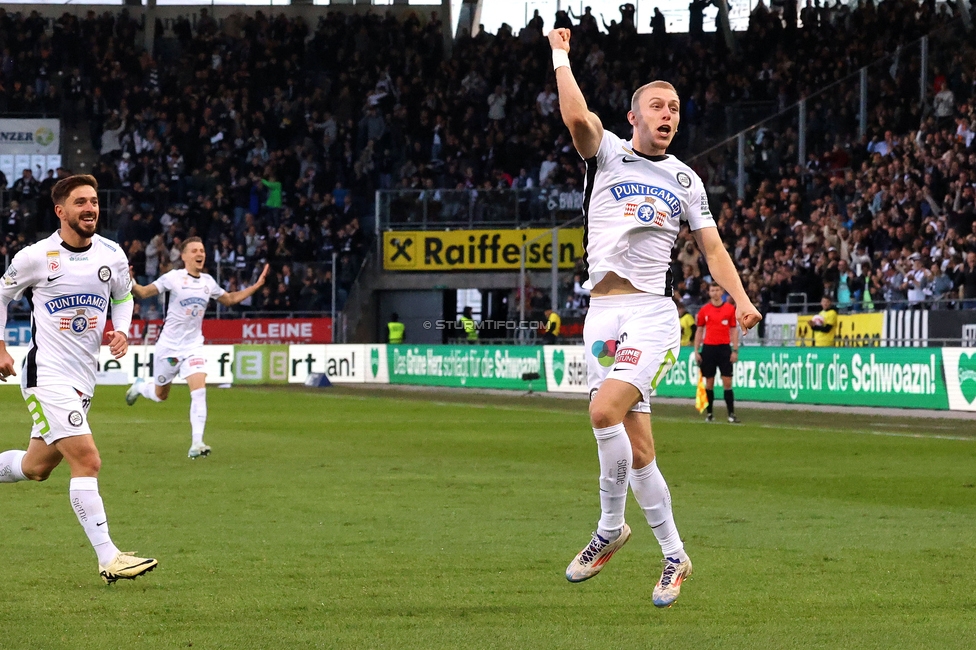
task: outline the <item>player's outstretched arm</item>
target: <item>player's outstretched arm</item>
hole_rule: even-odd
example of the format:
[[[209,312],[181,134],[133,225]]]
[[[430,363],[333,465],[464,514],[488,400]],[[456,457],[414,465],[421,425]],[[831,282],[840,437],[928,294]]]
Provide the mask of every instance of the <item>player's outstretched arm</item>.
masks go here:
[[[758,324],[762,317],[749,298],[745,291],[738,273],[715,227],[708,227],[692,231],[700,250],[704,252],[710,273],[714,279],[732,298],[736,304],[736,318],[742,328],[747,331]]]
[[[233,306],[238,304],[249,297],[255,294],[264,284],[270,266],[266,264],[257,281],[251,286],[235,292],[225,293],[218,297],[216,301],[225,306]]]
[[[136,283],[134,279],[133,279],[131,288],[131,292],[134,298],[138,300],[142,300],[159,295],[159,290],[154,284],[150,283],[149,285],[143,286]],[[130,267],[130,276],[133,278],[136,276],[132,271],[132,267]]]
[[[573,138],[574,145],[584,160],[593,157],[598,151],[604,130],[599,117],[587,108],[586,102],[569,66],[569,58],[571,30],[563,28],[552,30],[548,36],[552,51],[558,91],[560,113]]]

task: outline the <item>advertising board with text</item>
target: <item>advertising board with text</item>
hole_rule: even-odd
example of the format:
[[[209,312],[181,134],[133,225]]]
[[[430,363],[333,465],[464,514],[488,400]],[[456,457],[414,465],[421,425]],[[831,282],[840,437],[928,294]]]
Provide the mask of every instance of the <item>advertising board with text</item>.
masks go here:
[[[733,387],[737,399],[770,402],[941,409],[949,408],[943,372],[941,349],[829,348],[810,349],[743,347],[733,371]],[[661,396],[694,398],[699,372],[691,348],[682,348],[676,365],[658,386],[656,394]],[[722,395],[721,380],[716,380],[716,398]]]
[[[546,385],[542,346],[461,346],[439,345],[416,346],[404,345],[387,345],[389,383],[440,386],[490,388],[528,390],[531,385],[521,377],[526,373],[539,373],[540,379],[533,381],[531,387],[535,391],[545,391]]]
[[[387,271],[419,271],[430,272],[488,270],[518,271],[520,266],[522,244],[526,244],[526,267],[530,269],[551,269],[553,252],[550,229],[524,229],[518,230],[399,231],[388,231],[383,234],[383,268]],[[583,254],[583,228],[570,229],[560,229],[556,248],[559,269],[573,269],[576,259]]]

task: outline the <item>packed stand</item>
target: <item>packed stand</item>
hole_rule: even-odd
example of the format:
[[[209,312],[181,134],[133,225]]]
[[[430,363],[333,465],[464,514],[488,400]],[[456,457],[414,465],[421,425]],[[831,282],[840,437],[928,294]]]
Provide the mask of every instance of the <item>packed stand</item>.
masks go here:
[[[884,77],[872,81],[878,88],[876,105],[870,106],[869,132],[861,141],[856,138],[857,93],[833,95],[810,102],[807,164],[798,165],[796,131],[789,125],[759,129],[753,136],[753,152],[745,201],[734,198],[735,154],[702,157],[696,164],[709,190],[720,229],[752,298],[764,310],[810,311],[826,294],[840,310],[976,308],[976,228],[973,199],[976,174],[976,113],[973,71],[976,67],[976,51],[965,34],[953,24],[929,44],[933,74],[925,105],[919,102],[918,69],[896,58]],[[674,267],[684,301],[703,303],[707,276],[690,233],[682,232]],[[900,20],[881,21],[883,2],[876,11],[869,5],[862,28],[885,34],[893,45],[903,24],[913,36],[918,28],[906,12]],[[929,5],[915,7],[919,15],[932,16]],[[907,12],[913,5],[897,5]]]
[[[560,119],[546,33],[552,26],[573,28],[572,68],[591,105],[607,128],[626,136],[631,90],[650,78],[672,79],[682,97],[682,125],[672,151],[685,157],[727,130],[727,110],[745,102],[765,102],[777,110],[920,36],[954,22],[944,6],[906,0],[864,3],[859,8],[786,2],[772,11],[762,4],[730,52],[720,34],[701,34],[701,2],[693,2],[690,36],[665,34],[659,19],[653,34],[637,35],[632,5],[622,5],[620,20],[602,26],[588,10],[579,16],[558,12],[552,25],[537,15],[517,34],[505,25],[496,33],[456,38],[452,58],[444,60],[440,20],[423,24],[415,14],[400,21],[391,15],[327,13],[314,28],[300,19],[238,13],[219,24],[202,8],[195,24],[179,19],[174,26],[175,39],[162,38],[162,24],[155,26],[157,59],[141,51],[141,26],[124,11],[115,17],[90,11],[81,21],[67,13],[45,34],[45,24],[37,15],[0,13],[0,110],[38,110],[43,100],[59,107],[68,126],[86,119],[101,160],[94,173],[103,187],[120,190],[123,197],[113,206],[118,237],[132,256],[139,278],[149,280],[178,262],[178,243],[192,233],[203,237],[230,290],[251,282],[266,259],[279,277],[255,299],[250,309],[323,308],[331,299],[330,257],[339,252],[339,298],[354,281],[371,228],[372,200],[376,189],[581,189],[584,170]],[[903,175],[909,161],[885,162],[906,154],[892,144],[918,125],[924,110],[910,101],[913,80],[907,66],[886,82],[871,126],[881,132],[869,156],[866,143],[852,142],[857,112],[850,105],[811,106],[811,163],[800,169],[789,164],[795,158],[795,130],[767,134],[761,145],[769,154],[753,170],[748,200],[713,210],[754,295],[769,308],[795,292],[814,302],[819,292],[840,290],[839,301],[864,305],[857,278],[863,278],[874,305],[896,300],[874,278],[897,241],[920,255],[927,270],[937,243],[968,235],[967,187],[951,205],[940,197],[956,181],[968,186],[973,174],[969,161],[949,163],[930,188],[941,213],[927,234],[932,204],[917,197],[926,175],[909,187]],[[953,108],[966,114],[971,91],[972,51],[936,45],[931,49],[954,96]],[[685,300],[700,301],[707,271],[685,232],[675,254],[675,282]],[[958,289],[960,267],[952,260],[965,251],[964,241],[938,247],[942,278],[925,286]],[[729,161],[696,163],[718,204],[729,186]],[[9,253],[25,227],[3,225]],[[573,288],[566,291],[580,307],[587,298]],[[925,127],[938,151],[948,143]],[[904,207],[904,197],[917,199],[915,213]],[[945,123],[945,97],[935,107]]]

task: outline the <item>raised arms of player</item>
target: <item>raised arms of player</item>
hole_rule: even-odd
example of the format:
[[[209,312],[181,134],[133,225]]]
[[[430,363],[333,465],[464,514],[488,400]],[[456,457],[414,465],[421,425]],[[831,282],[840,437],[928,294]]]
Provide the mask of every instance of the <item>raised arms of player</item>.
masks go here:
[[[738,273],[715,227],[708,227],[692,231],[700,250],[704,252],[710,273],[716,282],[732,297],[736,304],[736,318],[743,330],[748,330],[758,324],[762,317],[752,303],[745,291]]]
[[[264,285],[269,266],[266,264],[259,277],[255,283],[251,286],[241,290],[220,295],[216,300],[221,304],[225,306],[231,306],[236,305],[254,294]]]
[[[598,151],[603,135],[604,130],[599,117],[588,109],[582,93],[568,64],[569,43],[572,32],[568,29],[561,28],[550,31],[548,38],[554,54],[553,59],[557,67],[555,71],[556,76],[560,111],[564,123],[569,129],[576,149],[584,159],[592,158]],[[559,65],[559,59],[563,59],[564,65]]]

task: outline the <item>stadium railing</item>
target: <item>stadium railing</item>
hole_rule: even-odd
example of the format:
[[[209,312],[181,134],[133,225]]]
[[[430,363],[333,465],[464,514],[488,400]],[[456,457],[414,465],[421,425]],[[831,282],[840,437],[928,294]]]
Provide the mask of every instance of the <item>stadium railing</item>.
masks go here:
[[[866,305],[860,300],[844,305],[833,305],[839,313],[847,314],[856,313],[871,313],[889,310],[905,310],[909,309],[937,311],[948,310],[965,310],[962,305],[964,301],[953,295],[945,294],[941,296],[919,300],[898,299],[888,300],[881,298],[874,298],[871,305]],[[796,300],[788,300],[784,303],[771,302],[769,312],[808,314],[815,314],[821,310],[821,301],[807,301],[805,294],[800,294],[804,299]]]
[[[886,55],[792,103],[715,144],[710,143],[705,124],[687,125],[690,141],[687,148],[692,154],[685,159],[705,180],[708,193],[714,201],[726,196],[741,199],[746,198],[747,188],[767,178],[778,178],[781,166],[800,165],[804,174],[816,171],[809,155],[828,153],[836,142],[859,140],[869,134],[869,129],[879,125],[869,123],[874,109],[885,98],[895,93],[912,93],[920,104],[929,108],[932,97],[932,57],[937,47],[950,52],[964,41],[964,27],[961,20],[956,20]],[[821,171],[842,172],[843,165]],[[743,111],[738,120],[748,119],[749,111]],[[736,123],[731,113],[727,124]]]
[[[582,188],[574,186],[548,186],[522,189],[468,189],[378,190],[376,194],[376,218],[377,233],[382,230],[426,230],[495,228],[557,227],[580,216],[584,197]]]

